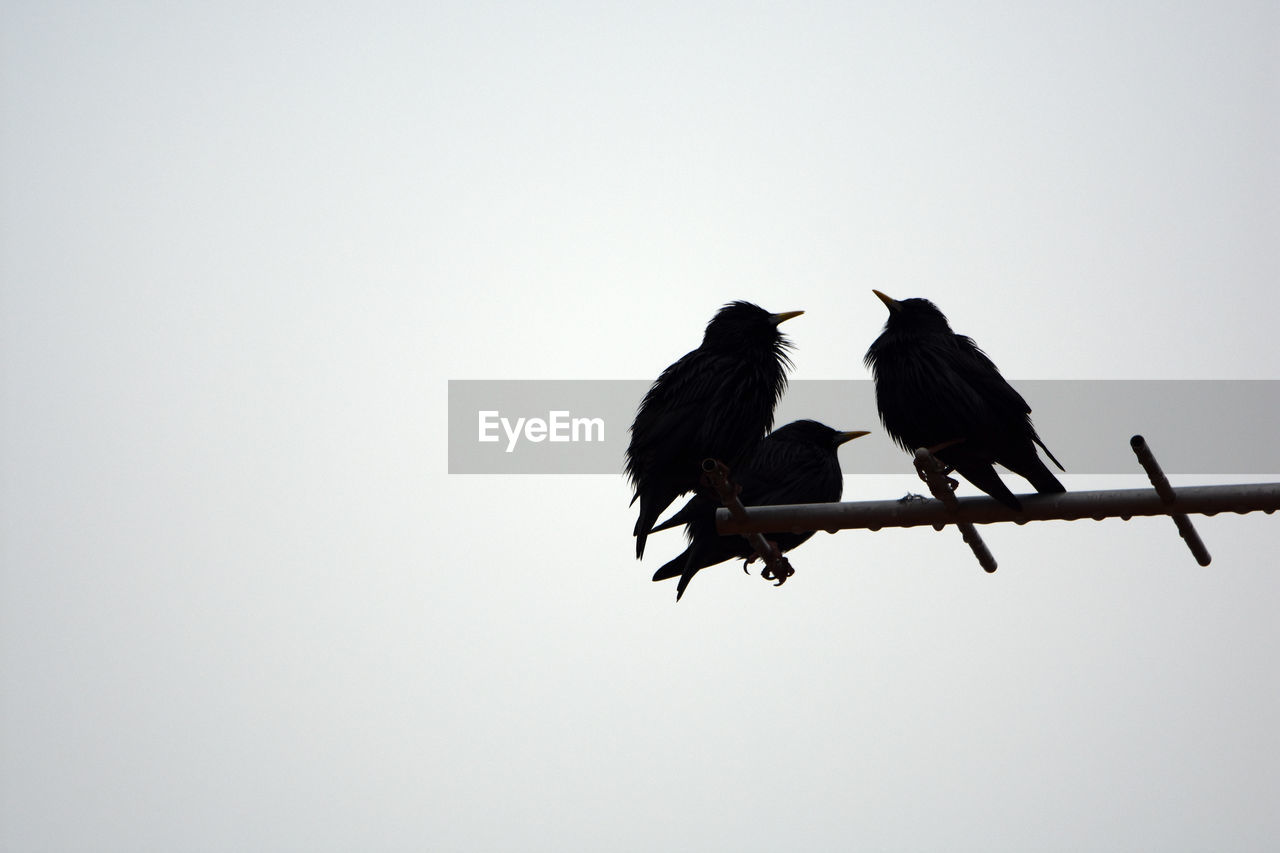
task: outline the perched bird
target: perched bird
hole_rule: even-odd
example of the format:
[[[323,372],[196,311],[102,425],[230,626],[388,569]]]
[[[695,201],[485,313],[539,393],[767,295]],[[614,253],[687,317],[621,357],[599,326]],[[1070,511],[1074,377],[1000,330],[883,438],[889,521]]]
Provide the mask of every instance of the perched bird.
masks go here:
[[[863,431],[839,432],[814,420],[798,420],[775,430],[761,442],[752,458],[730,476],[740,488],[739,498],[744,506],[835,502],[842,496],[843,479],[837,453],[840,444],[869,433]],[[677,601],[681,598],[691,578],[701,569],[735,558],[751,559],[755,551],[741,535],[717,535],[714,520],[719,500],[706,494],[696,494],[678,513],[652,531],[658,531],[684,524],[690,543],[684,552],[660,568],[652,577],[655,582],[678,576]],[[808,540],[814,533],[809,532],[774,534],[771,539],[781,552],[786,552]]]
[[[750,456],[772,425],[774,407],[786,385],[790,343],[778,330],[779,323],[803,313],[797,310],[773,315],[752,303],[737,301],[724,306],[708,323],[701,345],[669,366],[649,389],[635,416],[626,457],[626,472],[635,490],[631,504],[641,502],[635,529],[637,558],[642,557],[647,535],[661,513],[679,496],[699,487],[702,460],[715,457],[731,468]]]
[[[931,448],[937,458],[987,494],[1018,511],[1022,505],[998,476],[992,464],[997,462],[1028,480],[1039,493],[1058,493],[1066,490],[1037,454],[1037,444],[1061,470],[1062,466],[1042,442],[1030,419],[1030,407],[1002,376],[993,362],[968,337],[954,333],[940,310],[927,299],[894,300],[880,291],[873,291],[890,310],[884,329],[864,357],[874,376],[877,406],[884,428],[909,453],[920,447]]]

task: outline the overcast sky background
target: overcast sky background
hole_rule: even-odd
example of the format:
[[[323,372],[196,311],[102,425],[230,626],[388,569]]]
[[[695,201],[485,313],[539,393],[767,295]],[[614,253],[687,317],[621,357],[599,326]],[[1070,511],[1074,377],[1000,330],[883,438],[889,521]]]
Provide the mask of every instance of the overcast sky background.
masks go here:
[[[1280,13],[1274,3],[648,3],[78,4],[8,2],[0,13],[0,842],[4,850],[1260,850],[1280,839],[1280,695],[1275,666],[1280,519],[1259,514],[1196,520],[1215,562],[1199,569],[1167,519],[993,526],[981,531],[1002,567],[985,576],[952,529],[821,534],[793,555],[799,573],[779,590],[729,564],[699,574],[681,603],[649,574],[684,545],[675,532],[655,536],[636,564],[623,477],[449,477],[446,472],[447,379],[648,379],[697,344],[708,317],[732,298],[807,314],[790,322],[798,378],[865,378],[861,358],[885,318],[871,290],[930,297],[1014,379],[1277,379],[1280,291]],[[909,476],[847,479],[847,498],[890,498],[920,486]],[[1065,477],[1069,489],[1142,485],[1142,477]],[[1050,448],[1067,425],[1037,423]]]

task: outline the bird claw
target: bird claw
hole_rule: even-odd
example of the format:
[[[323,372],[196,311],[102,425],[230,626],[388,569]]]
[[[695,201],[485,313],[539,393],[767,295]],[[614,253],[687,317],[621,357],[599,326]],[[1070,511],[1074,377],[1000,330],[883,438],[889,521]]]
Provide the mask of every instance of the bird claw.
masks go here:
[[[780,557],[777,561],[774,566],[768,566],[761,572],[761,576],[768,581],[775,581],[774,586],[780,586],[790,577],[795,573],[793,568],[785,557]]]
[[[783,556],[776,543],[766,539],[770,552],[765,558],[766,565],[761,573],[762,578],[775,582],[774,586],[780,586],[796,572],[785,556]]]
[[[714,488],[731,514],[746,515],[739,498],[743,486],[728,479],[729,469],[722,462],[708,458],[701,463],[704,474],[703,482]],[[766,580],[775,581],[779,587],[788,578],[794,574],[794,570],[774,541],[764,540],[768,553],[761,553],[758,543],[760,534],[752,534],[759,538],[753,545],[755,552],[744,560],[744,572],[749,572],[748,565],[758,558],[765,560],[766,567],[761,574]],[[751,535],[746,538],[751,542]]]
[[[945,481],[953,492],[958,489],[959,482],[954,478],[947,476],[954,471],[954,468],[938,461],[942,466],[939,473],[945,478]],[[929,481],[929,476],[919,459],[915,464],[916,469],[919,479],[927,484]],[[915,499],[909,494],[899,501],[904,502],[910,499]],[[915,496],[923,500],[924,496]]]
[[[791,577],[795,572],[788,559],[782,555],[775,542],[766,539],[772,553],[763,558],[766,564],[760,576],[769,581],[775,581],[775,586],[781,586],[787,578]],[[760,554],[754,553],[744,559],[743,572],[750,574],[750,564],[762,558]]]

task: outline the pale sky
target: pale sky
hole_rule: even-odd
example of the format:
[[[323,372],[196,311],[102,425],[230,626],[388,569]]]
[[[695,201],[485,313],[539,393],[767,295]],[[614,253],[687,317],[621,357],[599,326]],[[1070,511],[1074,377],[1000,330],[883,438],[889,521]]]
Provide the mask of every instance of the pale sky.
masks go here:
[[[700,572],[681,603],[650,574],[684,546],[677,533],[656,534],[637,564],[623,477],[449,477],[446,465],[448,379],[650,379],[698,342],[708,317],[733,298],[807,314],[788,323],[798,378],[865,379],[862,356],[885,319],[871,289],[932,299],[1014,379],[1280,379],[1275,333],[1280,296],[1280,13],[1274,3],[662,3],[68,4],[9,2],[0,11],[0,848],[13,851],[966,850],[1261,850],[1280,844],[1280,693],[1275,666],[1280,516],[1197,518],[1214,565],[1198,568],[1168,519],[984,526],[1001,570],[984,575],[952,529],[819,534],[792,556],[799,573],[779,590],[729,564]],[[846,499],[882,499],[920,490],[903,455],[904,477],[848,477]],[[1143,477],[1067,477],[1068,489],[1141,486]],[[1049,447],[1064,426],[1036,421]],[[1243,429],[1221,411],[1221,441]],[[841,457],[856,475],[857,441]]]

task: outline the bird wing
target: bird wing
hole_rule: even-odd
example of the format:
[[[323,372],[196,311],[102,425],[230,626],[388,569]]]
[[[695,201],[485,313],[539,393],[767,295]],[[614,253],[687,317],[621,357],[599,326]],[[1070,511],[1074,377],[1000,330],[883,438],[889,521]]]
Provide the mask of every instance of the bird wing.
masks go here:
[[[734,447],[748,446],[764,433],[758,424],[743,421],[733,403],[751,382],[750,369],[740,359],[694,350],[668,367],[646,394],[634,420],[628,456],[628,471],[635,481],[646,466],[646,459],[652,454],[668,457],[684,452],[697,464],[717,446]]]
[[[773,441],[766,439],[760,445],[749,466],[745,467],[739,482],[742,487],[741,499],[744,506],[757,506],[838,501],[842,495],[843,479],[835,454],[795,442]]]
[[[704,364],[706,360],[700,350],[694,350],[670,365],[650,388],[643,399],[631,427],[631,438],[628,450],[627,468],[633,482],[638,481],[649,465],[648,460],[651,455],[664,453],[667,448],[689,446],[694,442],[698,428],[698,413],[705,397],[710,378]]]
[[[1031,410],[1023,397],[1006,381],[990,358],[968,336],[956,335],[957,353],[954,363],[957,374],[972,388],[974,392],[992,411],[992,415],[1001,420],[1030,414]]]
[[[1015,431],[1028,437],[1038,445],[1059,468],[1064,468],[1039,437],[1030,418],[1031,409],[1025,400],[1004,378],[989,357],[967,336],[956,335],[962,357],[957,362],[966,379],[987,402],[996,425],[1006,431]]]

